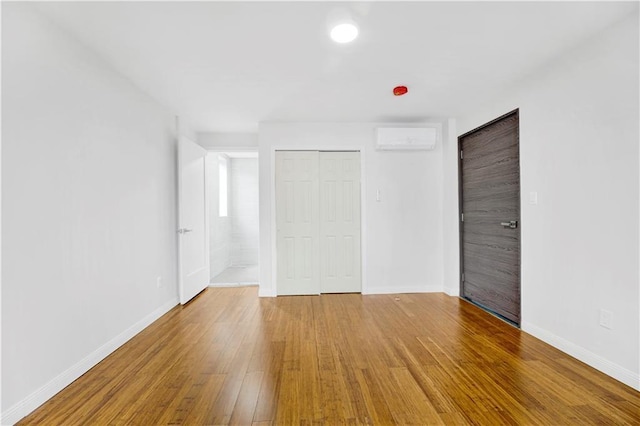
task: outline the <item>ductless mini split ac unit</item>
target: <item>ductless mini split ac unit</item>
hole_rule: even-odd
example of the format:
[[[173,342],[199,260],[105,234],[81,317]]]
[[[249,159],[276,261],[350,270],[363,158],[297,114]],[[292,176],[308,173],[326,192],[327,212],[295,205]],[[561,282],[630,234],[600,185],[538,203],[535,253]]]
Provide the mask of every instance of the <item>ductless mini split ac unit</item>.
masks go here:
[[[439,129],[435,127],[377,127],[376,144],[376,150],[433,150],[439,137]]]

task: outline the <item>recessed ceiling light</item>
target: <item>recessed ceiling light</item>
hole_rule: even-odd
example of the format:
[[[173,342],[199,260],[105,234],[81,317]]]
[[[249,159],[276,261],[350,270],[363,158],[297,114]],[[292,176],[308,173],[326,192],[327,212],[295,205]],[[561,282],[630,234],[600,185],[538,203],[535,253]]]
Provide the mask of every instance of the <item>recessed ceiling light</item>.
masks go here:
[[[353,41],[358,35],[358,29],[356,25],[351,23],[344,23],[334,26],[331,31],[330,35],[333,40],[338,43],[347,43]]]

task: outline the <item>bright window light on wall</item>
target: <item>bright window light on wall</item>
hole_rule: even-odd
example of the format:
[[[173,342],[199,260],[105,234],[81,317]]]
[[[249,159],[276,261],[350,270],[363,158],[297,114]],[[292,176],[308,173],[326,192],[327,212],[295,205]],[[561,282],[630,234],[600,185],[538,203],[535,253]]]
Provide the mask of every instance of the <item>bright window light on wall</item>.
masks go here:
[[[219,217],[228,217],[228,166],[227,159],[223,157],[220,157],[219,162]]]

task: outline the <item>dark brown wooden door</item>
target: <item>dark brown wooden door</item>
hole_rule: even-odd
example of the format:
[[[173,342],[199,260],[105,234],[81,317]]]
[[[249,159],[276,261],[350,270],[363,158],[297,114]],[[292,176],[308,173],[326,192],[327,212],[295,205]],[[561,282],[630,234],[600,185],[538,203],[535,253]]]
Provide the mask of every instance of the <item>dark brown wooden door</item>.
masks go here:
[[[519,325],[520,321],[520,182],[519,159],[519,116],[516,110],[459,137],[460,160],[461,240],[461,294],[465,298]]]

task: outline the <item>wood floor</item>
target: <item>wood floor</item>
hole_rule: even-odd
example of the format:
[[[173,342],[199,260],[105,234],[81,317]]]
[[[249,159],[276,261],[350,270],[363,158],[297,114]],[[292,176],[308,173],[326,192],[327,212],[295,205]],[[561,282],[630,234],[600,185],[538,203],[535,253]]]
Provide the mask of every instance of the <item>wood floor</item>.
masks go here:
[[[176,307],[18,424],[57,425],[155,425],[178,424],[202,425],[233,424],[247,425],[348,424],[475,424],[490,425],[513,424],[539,425],[640,424],[640,393],[610,378],[459,299],[440,294],[411,294],[362,296],[358,294],[257,298],[257,287],[208,289],[186,307]]]

